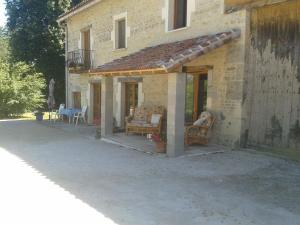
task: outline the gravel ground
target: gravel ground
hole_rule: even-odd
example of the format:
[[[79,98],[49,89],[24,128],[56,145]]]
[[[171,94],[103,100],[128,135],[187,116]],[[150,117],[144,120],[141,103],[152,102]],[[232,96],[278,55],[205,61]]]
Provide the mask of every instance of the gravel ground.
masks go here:
[[[61,225],[95,225],[194,225],[228,225],[245,224],[268,225],[300,225],[300,164],[250,152],[236,151],[204,156],[168,158],[144,154],[99,141],[89,139],[79,135],[49,127],[30,121],[0,121],[0,224],[7,225]]]

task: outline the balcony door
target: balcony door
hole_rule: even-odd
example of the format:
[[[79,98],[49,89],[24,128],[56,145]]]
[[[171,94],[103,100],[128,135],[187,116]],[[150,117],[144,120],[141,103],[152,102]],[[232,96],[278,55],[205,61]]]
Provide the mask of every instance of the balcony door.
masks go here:
[[[136,108],[138,105],[138,83],[136,82],[128,82],[126,83],[125,84],[125,116],[129,116],[130,114],[130,109],[132,108]]]
[[[90,68],[91,60],[91,42],[90,33],[90,29],[87,30],[82,32],[83,40],[82,45],[83,43],[83,50],[82,48],[83,54],[83,62],[86,68]]]
[[[202,112],[206,110],[207,102],[207,74],[188,74],[187,76],[186,91],[186,103],[185,116],[185,120],[187,124],[191,123],[197,120],[199,116]]]

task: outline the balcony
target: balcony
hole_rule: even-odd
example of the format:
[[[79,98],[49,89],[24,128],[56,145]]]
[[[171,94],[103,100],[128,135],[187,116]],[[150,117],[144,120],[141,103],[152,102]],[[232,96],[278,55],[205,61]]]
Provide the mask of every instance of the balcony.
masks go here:
[[[93,68],[93,52],[92,50],[88,50],[80,49],[78,50],[77,50],[69,52],[68,53],[67,61],[68,65],[70,71],[79,71],[88,70]]]

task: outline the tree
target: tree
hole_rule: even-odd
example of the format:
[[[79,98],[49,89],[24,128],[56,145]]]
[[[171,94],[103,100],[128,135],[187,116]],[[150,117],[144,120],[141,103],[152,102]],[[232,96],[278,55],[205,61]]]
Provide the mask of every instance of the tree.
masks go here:
[[[9,42],[7,31],[5,28],[1,27],[0,28],[0,60],[3,59],[5,59],[8,55],[8,40]]]
[[[9,116],[16,115],[20,115],[27,111],[31,111],[38,108],[42,106],[46,98],[42,95],[42,91],[45,87],[45,80],[41,74],[36,72],[34,68],[23,63],[17,63],[13,66],[11,66],[6,62],[0,60],[0,118],[5,118]]]
[[[72,0],[71,3],[71,5],[72,7],[80,3],[82,1],[80,0]]]
[[[64,39],[64,33],[62,28],[60,28],[56,21],[59,15],[66,11],[70,6],[70,0],[6,0],[7,6],[7,12],[8,18],[7,25],[10,36],[11,57],[14,62],[24,61],[26,63],[34,66],[37,71],[45,75],[47,83],[53,78],[56,80],[56,98],[58,103],[64,102],[65,93],[65,72]],[[46,88],[44,94],[47,91]]]

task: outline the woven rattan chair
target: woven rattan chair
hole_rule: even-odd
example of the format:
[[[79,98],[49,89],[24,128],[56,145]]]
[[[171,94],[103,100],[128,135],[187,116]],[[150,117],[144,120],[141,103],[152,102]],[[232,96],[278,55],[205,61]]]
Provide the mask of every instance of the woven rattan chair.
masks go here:
[[[207,112],[204,112],[200,115],[199,120],[202,120],[202,124],[200,125],[196,125],[188,126],[185,131],[185,144],[187,145],[198,144],[203,145],[207,145],[209,141],[209,135],[214,123],[215,123],[215,119],[211,114]]]

